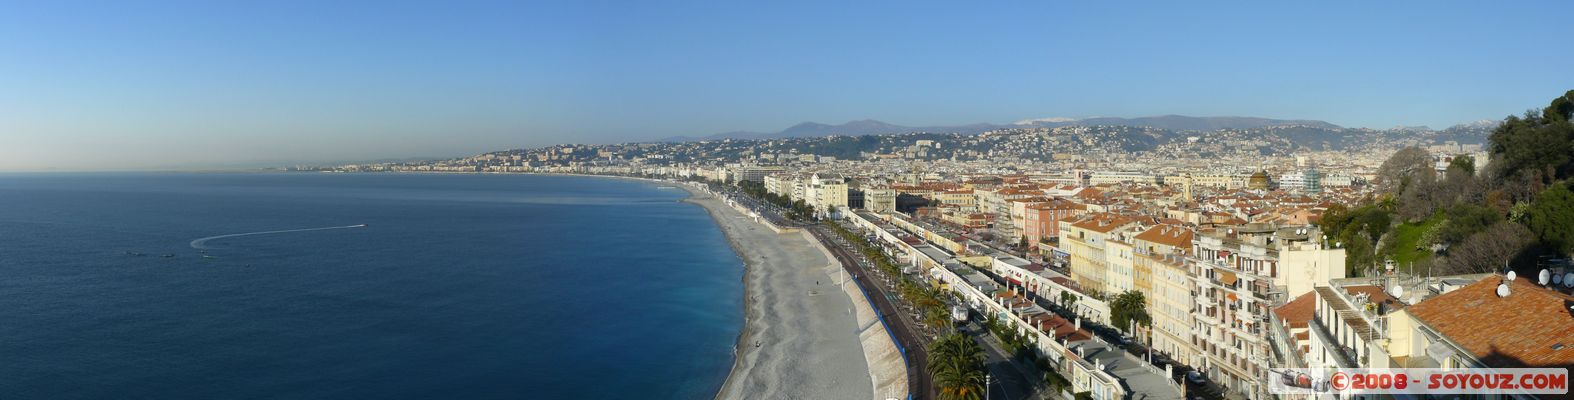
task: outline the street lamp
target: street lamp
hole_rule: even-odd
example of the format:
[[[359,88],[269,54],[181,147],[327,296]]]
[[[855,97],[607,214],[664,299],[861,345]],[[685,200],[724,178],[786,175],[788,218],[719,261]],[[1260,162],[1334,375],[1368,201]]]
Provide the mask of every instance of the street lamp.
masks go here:
[[[988,400],[990,396],[990,387],[991,375],[987,373],[986,374],[986,400]]]

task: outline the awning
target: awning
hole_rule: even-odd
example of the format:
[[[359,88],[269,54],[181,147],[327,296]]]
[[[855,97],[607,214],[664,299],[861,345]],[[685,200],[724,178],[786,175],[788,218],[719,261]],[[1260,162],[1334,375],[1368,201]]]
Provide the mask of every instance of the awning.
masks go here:
[[[1448,359],[1452,357],[1456,354],[1447,344],[1441,341],[1439,341],[1427,346],[1426,351],[1427,355],[1440,364],[1444,363]]]
[[[1220,281],[1227,285],[1234,285],[1237,281],[1237,277],[1233,272],[1225,271],[1218,271],[1218,276]]]
[[[1234,301],[1238,301],[1238,297],[1233,293],[1227,293],[1226,297],[1231,301],[1234,302]]]

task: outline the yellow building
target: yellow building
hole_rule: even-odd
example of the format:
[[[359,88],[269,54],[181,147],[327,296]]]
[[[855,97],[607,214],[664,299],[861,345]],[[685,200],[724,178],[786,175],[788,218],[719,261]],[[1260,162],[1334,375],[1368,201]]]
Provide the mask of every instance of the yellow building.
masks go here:
[[[1061,247],[1065,249],[1070,256],[1070,268],[1073,280],[1086,290],[1099,293],[1108,293],[1109,289],[1105,283],[1109,265],[1106,260],[1106,238],[1113,234],[1129,229],[1136,225],[1137,219],[1110,213],[1095,213],[1075,221],[1062,221],[1062,229]]]

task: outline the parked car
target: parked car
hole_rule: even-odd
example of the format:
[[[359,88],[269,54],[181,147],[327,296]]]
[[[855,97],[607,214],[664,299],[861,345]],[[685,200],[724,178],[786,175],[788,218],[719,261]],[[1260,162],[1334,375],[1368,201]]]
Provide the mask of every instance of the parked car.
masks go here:
[[[1201,385],[1207,383],[1206,377],[1199,373],[1195,371],[1191,371],[1186,374],[1187,380],[1195,384]]]

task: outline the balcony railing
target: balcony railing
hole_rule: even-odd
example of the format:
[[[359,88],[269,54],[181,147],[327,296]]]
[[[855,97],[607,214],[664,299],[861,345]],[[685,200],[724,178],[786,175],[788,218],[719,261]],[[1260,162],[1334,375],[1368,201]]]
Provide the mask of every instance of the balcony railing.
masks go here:
[[[1352,368],[1358,368],[1363,366],[1357,363],[1357,355],[1353,349],[1345,346],[1331,334],[1321,322],[1321,313],[1317,312],[1309,323],[1309,330],[1313,332],[1319,339],[1335,356],[1335,360],[1339,367]]]

